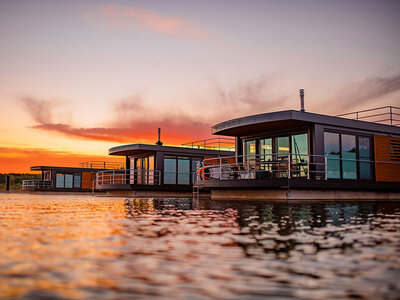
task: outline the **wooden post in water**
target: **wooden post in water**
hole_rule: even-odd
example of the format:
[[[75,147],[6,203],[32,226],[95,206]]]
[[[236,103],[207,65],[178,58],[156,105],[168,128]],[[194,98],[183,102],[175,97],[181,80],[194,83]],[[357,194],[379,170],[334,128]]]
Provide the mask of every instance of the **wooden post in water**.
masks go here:
[[[9,191],[10,185],[10,176],[8,175],[6,175],[6,191]]]

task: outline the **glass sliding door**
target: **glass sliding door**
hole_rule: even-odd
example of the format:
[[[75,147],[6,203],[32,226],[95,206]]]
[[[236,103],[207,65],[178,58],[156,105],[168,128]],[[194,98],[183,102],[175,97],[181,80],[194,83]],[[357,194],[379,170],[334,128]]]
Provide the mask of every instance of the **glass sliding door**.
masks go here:
[[[357,173],[356,150],[356,136],[354,135],[342,134],[341,138],[341,142],[342,168],[342,178],[345,179],[357,179]]]
[[[249,168],[255,168],[256,162],[256,141],[254,140],[248,140],[250,141],[245,141],[243,145],[243,151],[244,157],[243,161],[244,165],[248,167]]]
[[[291,144],[291,151],[292,155],[291,159],[292,163],[292,171],[293,169],[292,175],[295,177],[306,177],[308,174],[308,159],[309,161],[308,152],[308,135],[309,134],[305,133],[300,134],[292,135]]]
[[[177,167],[176,158],[164,158],[164,184],[175,184],[177,183],[176,176]]]
[[[340,179],[340,154],[339,133],[325,132],[324,135],[324,151],[325,155],[327,158],[327,177],[329,178]]]
[[[371,180],[372,178],[371,169],[372,171],[371,164],[371,152],[371,145],[370,138],[368,137],[358,137],[358,144],[359,148],[358,149],[360,162],[359,163],[359,178],[362,179]]]
[[[275,147],[274,151],[275,155],[275,160],[277,161],[276,166],[277,175],[279,178],[286,177],[287,177],[288,173],[288,154],[290,153],[289,136],[283,136],[281,137],[276,137],[275,140]]]
[[[190,184],[190,159],[188,158],[183,157],[179,157],[177,163],[178,161],[178,174],[177,183],[179,184],[183,184],[187,185]]]
[[[272,139],[270,138],[263,138],[265,139],[260,139],[260,169],[270,171],[272,170],[272,166],[270,162],[272,161]]]

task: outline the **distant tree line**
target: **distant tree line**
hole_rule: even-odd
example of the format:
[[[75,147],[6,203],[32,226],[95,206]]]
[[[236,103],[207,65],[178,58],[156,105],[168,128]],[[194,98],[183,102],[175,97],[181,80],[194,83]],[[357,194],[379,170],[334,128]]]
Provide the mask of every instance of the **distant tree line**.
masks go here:
[[[6,177],[10,175],[10,189],[13,190],[17,190],[21,189],[22,181],[25,180],[34,180],[41,179],[41,174],[35,174],[15,173],[0,173],[0,190],[5,190],[6,188]]]

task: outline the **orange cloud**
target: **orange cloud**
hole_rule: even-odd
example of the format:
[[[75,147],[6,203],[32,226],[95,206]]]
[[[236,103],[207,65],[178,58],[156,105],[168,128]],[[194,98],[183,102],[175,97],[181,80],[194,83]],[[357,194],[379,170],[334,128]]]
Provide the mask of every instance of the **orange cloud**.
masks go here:
[[[85,128],[83,127],[76,127],[70,124],[58,123],[52,122],[52,109],[53,104],[49,101],[37,99],[30,97],[25,97],[21,99],[22,104],[37,124],[32,126],[32,128],[65,135],[69,137],[89,140],[125,143],[135,143],[139,142],[156,143],[157,128],[162,128],[162,141],[167,144],[172,145],[177,145],[197,139],[207,138],[211,136],[210,130],[211,124],[196,121],[178,113],[166,113],[161,116],[157,116],[150,120],[142,118],[146,111],[148,112],[149,108],[143,106],[139,98],[124,99],[116,104],[114,111],[114,118],[109,126]]]
[[[198,39],[206,39],[212,36],[211,34],[201,27],[190,22],[182,17],[168,16],[162,14],[154,11],[132,7],[125,7],[114,5],[108,5],[97,8],[96,13],[109,22],[125,27],[135,27],[151,31],[157,32],[164,35],[181,38]]]
[[[52,151],[47,149],[37,148],[14,148],[0,147],[0,173],[31,173],[30,168],[32,166],[37,166],[41,165],[48,166],[58,166],[79,167],[79,163],[89,161],[101,161],[124,162],[124,159],[117,157],[101,156],[85,155],[77,153],[58,151]]]

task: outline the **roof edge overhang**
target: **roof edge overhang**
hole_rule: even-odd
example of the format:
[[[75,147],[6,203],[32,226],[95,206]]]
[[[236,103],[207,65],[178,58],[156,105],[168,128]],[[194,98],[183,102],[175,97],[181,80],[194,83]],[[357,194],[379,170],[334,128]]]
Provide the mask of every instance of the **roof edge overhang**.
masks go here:
[[[350,119],[313,113],[293,110],[287,110],[281,111],[254,115],[234,119],[225,121],[212,126],[212,134],[231,136],[239,136],[238,132],[257,131],[258,128],[268,129],[268,125],[284,124],[289,121],[293,124],[321,124],[333,126],[351,128],[361,130],[365,130],[400,135],[400,127]]]
[[[173,153],[178,153],[192,155],[217,155],[226,156],[235,154],[233,151],[226,151],[206,149],[196,149],[187,147],[167,146],[156,145],[142,144],[130,144],[114,147],[109,149],[109,155],[126,156],[143,154],[144,153],[158,152]]]

